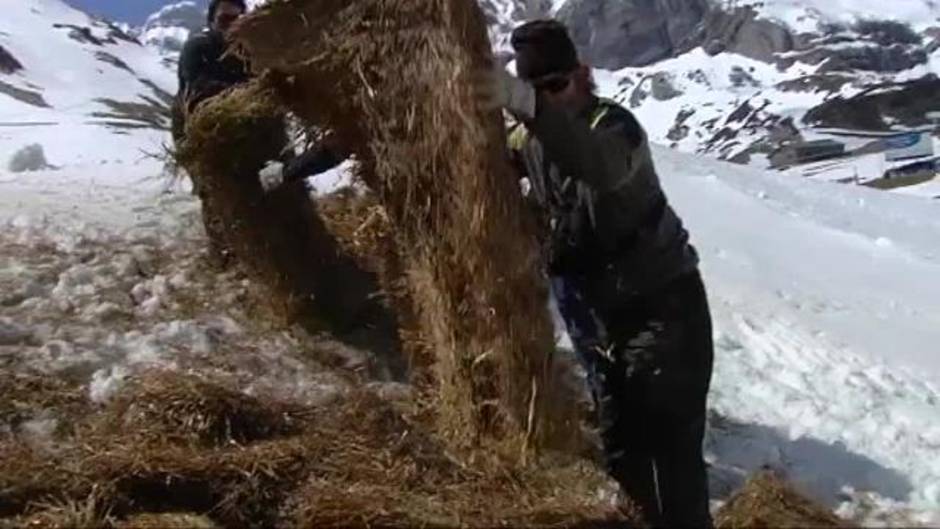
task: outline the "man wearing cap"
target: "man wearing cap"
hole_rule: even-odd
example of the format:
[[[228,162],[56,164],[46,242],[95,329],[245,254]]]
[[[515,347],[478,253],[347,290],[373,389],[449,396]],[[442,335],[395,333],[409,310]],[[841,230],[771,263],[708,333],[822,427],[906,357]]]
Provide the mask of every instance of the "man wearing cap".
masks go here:
[[[702,448],[713,354],[710,313],[695,251],[689,242],[689,236],[660,186],[645,132],[632,114],[615,102],[596,97],[589,67],[581,64],[566,28],[557,21],[539,20],[520,26],[512,35],[518,78],[497,67],[483,89],[490,102],[511,112],[520,122],[508,138],[513,155],[530,183],[528,195],[543,219],[546,253],[545,264],[559,308],[588,377],[595,400],[608,470],[653,525],[671,527],[711,527],[706,472]]]

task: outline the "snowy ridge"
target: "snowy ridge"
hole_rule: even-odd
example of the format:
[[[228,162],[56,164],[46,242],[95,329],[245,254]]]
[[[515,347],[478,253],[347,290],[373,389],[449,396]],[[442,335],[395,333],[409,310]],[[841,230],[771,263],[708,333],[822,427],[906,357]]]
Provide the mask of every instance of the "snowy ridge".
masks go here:
[[[851,24],[861,19],[885,19],[907,23],[919,30],[937,25],[940,20],[940,4],[932,0],[893,0],[889,5],[879,0],[770,0],[755,1],[745,0],[721,0],[724,7],[753,7],[766,17],[781,21],[797,31],[812,32],[819,29],[819,25],[832,23]]]
[[[784,141],[812,137],[814,124],[806,123],[805,118],[810,111],[832,98],[848,99],[863,93],[872,93],[870,89],[876,85],[889,84],[889,90],[902,88],[897,84],[934,75],[940,62],[940,51],[929,55],[927,63],[899,72],[877,72],[873,71],[820,73],[820,65],[797,61],[785,68],[729,52],[711,56],[701,47],[679,56],[647,67],[626,68],[617,72],[597,71],[598,82],[611,88],[607,92],[634,112],[646,126],[653,140],[687,152],[701,153],[724,159],[768,167],[767,157]]]
[[[692,0],[680,3],[657,0],[638,2],[569,0],[552,2],[547,12],[558,16],[571,28],[585,58],[615,72],[598,71],[597,76],[617,89],[607,90],[641,117],[653,140],[687,152],[701,153],[722,159],[768,167],[767,157],[785,143],[809,139],[815,127],[838,128],[913,127],[927,124],[926,112],[940,109],[940,104],[927,103],[916,92],[894,112],[883,108],[871,112],[875,117],[840,111],[818,112],[827,103],[848,100],[883,84],[886,90],[907,90],[901,83],[929,79],[940,70],[940,4],[929,0],[905,0],[888,4],[874,1],[772,0]],[[503,2],[504,12],[519,2]],[[637,31],[623,32],[627,26]]]
[[[132,153],[135,160],[142,156],[141,149],[157,150],[168,125],[168,106],[176,85],[174,72],[165,66],[158,55],[113,25],[89,17],[57,0],[19,0],[6,6],[0,22],[0,45],[21,64],[22,68],[8,74],[0,74],[0,166],[4,167],[14,151],[28,144],[37,143],[44,146],[50,165],[115,161],[115,153]]]

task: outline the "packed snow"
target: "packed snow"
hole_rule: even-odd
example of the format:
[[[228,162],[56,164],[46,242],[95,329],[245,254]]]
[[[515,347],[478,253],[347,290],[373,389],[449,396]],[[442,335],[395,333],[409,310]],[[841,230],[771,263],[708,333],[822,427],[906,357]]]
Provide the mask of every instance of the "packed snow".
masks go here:
[[[912,186],[899,188],[895,192],[909,195],[926,197],[936,199],[940,199],[940,178],[934,178],[933,180],[920,184]]]
[[[844,514],[871,523],[940,523],[940,392],[940,280],[940,204],[870,189],[804,181],[660,150],[655,154],[668,193],[688,224],[701,254],[716,323],[717,364],[711,402],[716,415],[708,444],[715,464],[712,474],[720,491],[723,479],[767,465],[785,469],[794,481]]]

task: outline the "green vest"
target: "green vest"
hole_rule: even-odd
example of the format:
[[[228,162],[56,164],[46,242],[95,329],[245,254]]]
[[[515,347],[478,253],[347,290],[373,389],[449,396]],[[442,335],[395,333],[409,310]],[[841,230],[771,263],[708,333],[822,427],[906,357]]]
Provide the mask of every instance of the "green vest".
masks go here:
[[[511,129],[508,140],[509,148],[514,151],[520,151],[524,148],[530,137],[530,133],[524,125],[519,123]],[[590,117],[590,127],[593,131],[606,116],[612,108],[616,108],[620,105],[611,99],[603,98],[599,98],[597,107],[595,108]]]

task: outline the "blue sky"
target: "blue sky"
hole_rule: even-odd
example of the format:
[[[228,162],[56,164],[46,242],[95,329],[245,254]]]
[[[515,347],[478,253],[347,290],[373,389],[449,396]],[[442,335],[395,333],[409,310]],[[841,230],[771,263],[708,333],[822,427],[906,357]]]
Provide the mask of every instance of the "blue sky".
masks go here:
[[[148,16],[164,5],[175,2],[164,0],[66,0],[66,2],[88,13],[105,17],[113,20],[135,24],[142,24]],[[201,4],[205,4],[205,0],[196,0]]]

